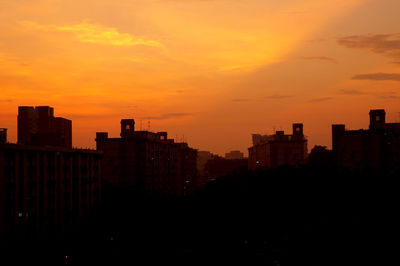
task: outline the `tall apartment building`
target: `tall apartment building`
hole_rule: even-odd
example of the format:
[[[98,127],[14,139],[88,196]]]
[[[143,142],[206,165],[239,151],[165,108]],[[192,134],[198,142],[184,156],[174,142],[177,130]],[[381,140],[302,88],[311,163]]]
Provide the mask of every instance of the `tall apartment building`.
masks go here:
[[[54,117],[54,108],[47,106],[39,106],[35,107],[25,106],[20,106],[18,109],[18,144],[49,146],[57,146],[61,147],[72,148],[72,124],[71,120],[59,117]]]
[[[386,123],[386,112],[382,109],[375,110],[370,110],[369,114],[370,122],[369,129],[351,130],[346,130],[344,124],[338,124],[332,125],[332,148],[335,159],[338,165],[355,169],[378,168],[400,169],[400,123]]]
[[[0,194],[0,238],[11,239],[21,239],[30,238],[34,239],[37,235],[63,233],[73,226],[78,225],[82,216],[100,200],[101,193],[100,166],[101,153],[94,150],[79,150],[56,147],[43,147],[31,145],[13,144],[0,144]]]
[[[0,129],[0,239],[23,239],[28,238],[33,239],[37,236],[62,234],[68,231],[71,227],[79,225],[81,219],[88,209],[92,208],[101,198],[101,153],[95,150],[84,150],[72,149],[72,142],[71,121],[63,118],[54,118],[53,108],[44,106],[45,107],[19,107],[18,120],[18,144],[7,143],[7,129]]]
[[[0,128],[0,144],[4,144],[7,143],[7,129],[5,128]]]
[[[249,169],[253,170],[262,167],[277,167],[285,164],[290,165],[297,166],[305,162],[307,155],[307,140],[303,133],[303,124],[295,123],[293,126],[293,133],[290,135],[285,135],[283,131],[276,131],[276,134],[263,136],[256,134],[252,134],[253,142],[253,146],[249,148]]]
[[[130,187],[154,196],[167,197],[176,197],[184,195],[195,189],[197,172],[196,168],[197,150],[191,148],[185,143],[175,143],[173,139],[168,139],[167,132],[161,132],[135,131],[135,121],[132,119],[121,119],[121,131],[120,138],[109,138],[107,132],[98,132],[96,135],[97,150],[104,152],[103,163],[103,180],[115,187]]]

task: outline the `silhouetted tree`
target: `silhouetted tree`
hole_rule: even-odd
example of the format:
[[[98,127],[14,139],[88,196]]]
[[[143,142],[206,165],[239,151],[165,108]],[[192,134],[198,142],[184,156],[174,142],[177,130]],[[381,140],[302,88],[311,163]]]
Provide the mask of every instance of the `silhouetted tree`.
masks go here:
[[[332,150],[328,150],[326,146],[323,146],[315,145],[311,151],[308,158],[308,163],[313,166],[320,166],[318,167],[325,166],[333,166],[334,162],[334,159]]]

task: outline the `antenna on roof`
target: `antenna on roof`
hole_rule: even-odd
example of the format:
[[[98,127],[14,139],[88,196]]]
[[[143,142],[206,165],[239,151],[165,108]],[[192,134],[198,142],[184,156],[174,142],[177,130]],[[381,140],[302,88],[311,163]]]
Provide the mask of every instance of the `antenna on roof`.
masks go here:
[[[150,131],[150,120],[148,120],[148,131]]]

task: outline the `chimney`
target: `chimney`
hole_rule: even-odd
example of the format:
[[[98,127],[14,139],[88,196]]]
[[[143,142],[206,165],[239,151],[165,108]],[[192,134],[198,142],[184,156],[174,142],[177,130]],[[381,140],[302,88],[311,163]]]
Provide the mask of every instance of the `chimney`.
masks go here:
[[[303,124],[301,123],[294,123],[293,126],[293,136],[303,136]]]
[[[369,128],[371,129],[375,129],[379,127],[380,126],[385,125],[385,116],[386,114],[384,109],[376,109],[374,110],[370,110],[369,114],[370,118],[370,124]]]
[[[167,140],[167,132],[158,132],[157,134],[159,135],[161,140]]]
[[[120,133],[121,138],[125,138],[128,137],[133,134],[133,133],[135,129],[135,123],[134,119],[122,119],[121,122],[121,135]]]

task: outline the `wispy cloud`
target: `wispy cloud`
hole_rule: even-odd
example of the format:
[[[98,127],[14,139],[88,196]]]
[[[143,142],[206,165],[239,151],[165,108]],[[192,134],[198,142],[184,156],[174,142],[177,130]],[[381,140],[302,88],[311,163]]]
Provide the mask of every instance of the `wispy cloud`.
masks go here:
[[[328,61],[333,63],[337,63],[335,59],[330,57],[324,56],[301,56],[303,57],[299,57],[298,59],[303,60],[311,60]]]
[[[378,97],[382,99],[390,100],[391,99],[400,99],[400,97],[396,95],[379,95]]]
[[[121,33],[115,28],[105,26],[96,24],[92,24],[87,22],[83,22],[78,24],[62,26],[50,25],[43,25],[33,21],[24,20],[19,22],[20,25],[26,29],[32,30],[66,32],[74,34],[77,39],[82,42],[87,43],[92,43],[109,45],[120,46],[134,46],[139,45],[154,46],[159,47],[163,45],[159,42],[154,40],[146,40],[142,38],[134,36],[128,33]]]
[[[294,97],[294,95],[290,95],[278,94],[274,94],[272,95],[264,96],[264,99],[281,99],[290,98]]]
[[[161,2],[179,2],[183,3],[198,2],[214,2],[218,0],[158,0]]]
[[[6,103],[10,103],[14,101],[13,99],[0,99],[0,102]]]
[[[310,11],[282,11],[279,13],[283,14],[294,15],[301,15],[310,13]]]
[[[193,114],[189,113],[166,113],[168,114],[163,114],[159,116],[154,116],[142,117],[142,119],[153,120],[164,120],[174,118],[180,118],[190,116]]]
[[[325,38],[315,38],[317,39],[312,39],[307,42],[310,42],[312,43],[317,42],[324,42],[328,40]]]
[[[355,80],[365,80],[384,81],[400,81],[400,74],[396,73],[370,73],[366,74],[358,74],[353,76],[352,79]]]
[[[314,103],[316,103],[328,101],[333,99],[333,97],[321,97],[317,98],[314,98],[310,100],[309,101],[309,102]]]
[[[234,102],[247,102],[254,101],[254,99],[246,98],[236,98],[231,100]]]
[[[278,100],[290,98],[294,97],[294,95],[276,94],[271,94],[273,95],[262,96],[264,97],[250,98],[235,98],[231,100],[234,102],[251,102],[261,100]]]
[[[358,90],[350,89],[343,89],[339,90],[340,95],[341,94],[350,95],[362,95],[367,93]]]
[[[350,36],[339,38],[337,40],[339,44],[348,48],[359,49],[363,49],[368,50],[375,53],[382,54],[388,57],[398,60],[400,59],[400,33],[394,34],[388,34],[366,35],[358,35]]]

